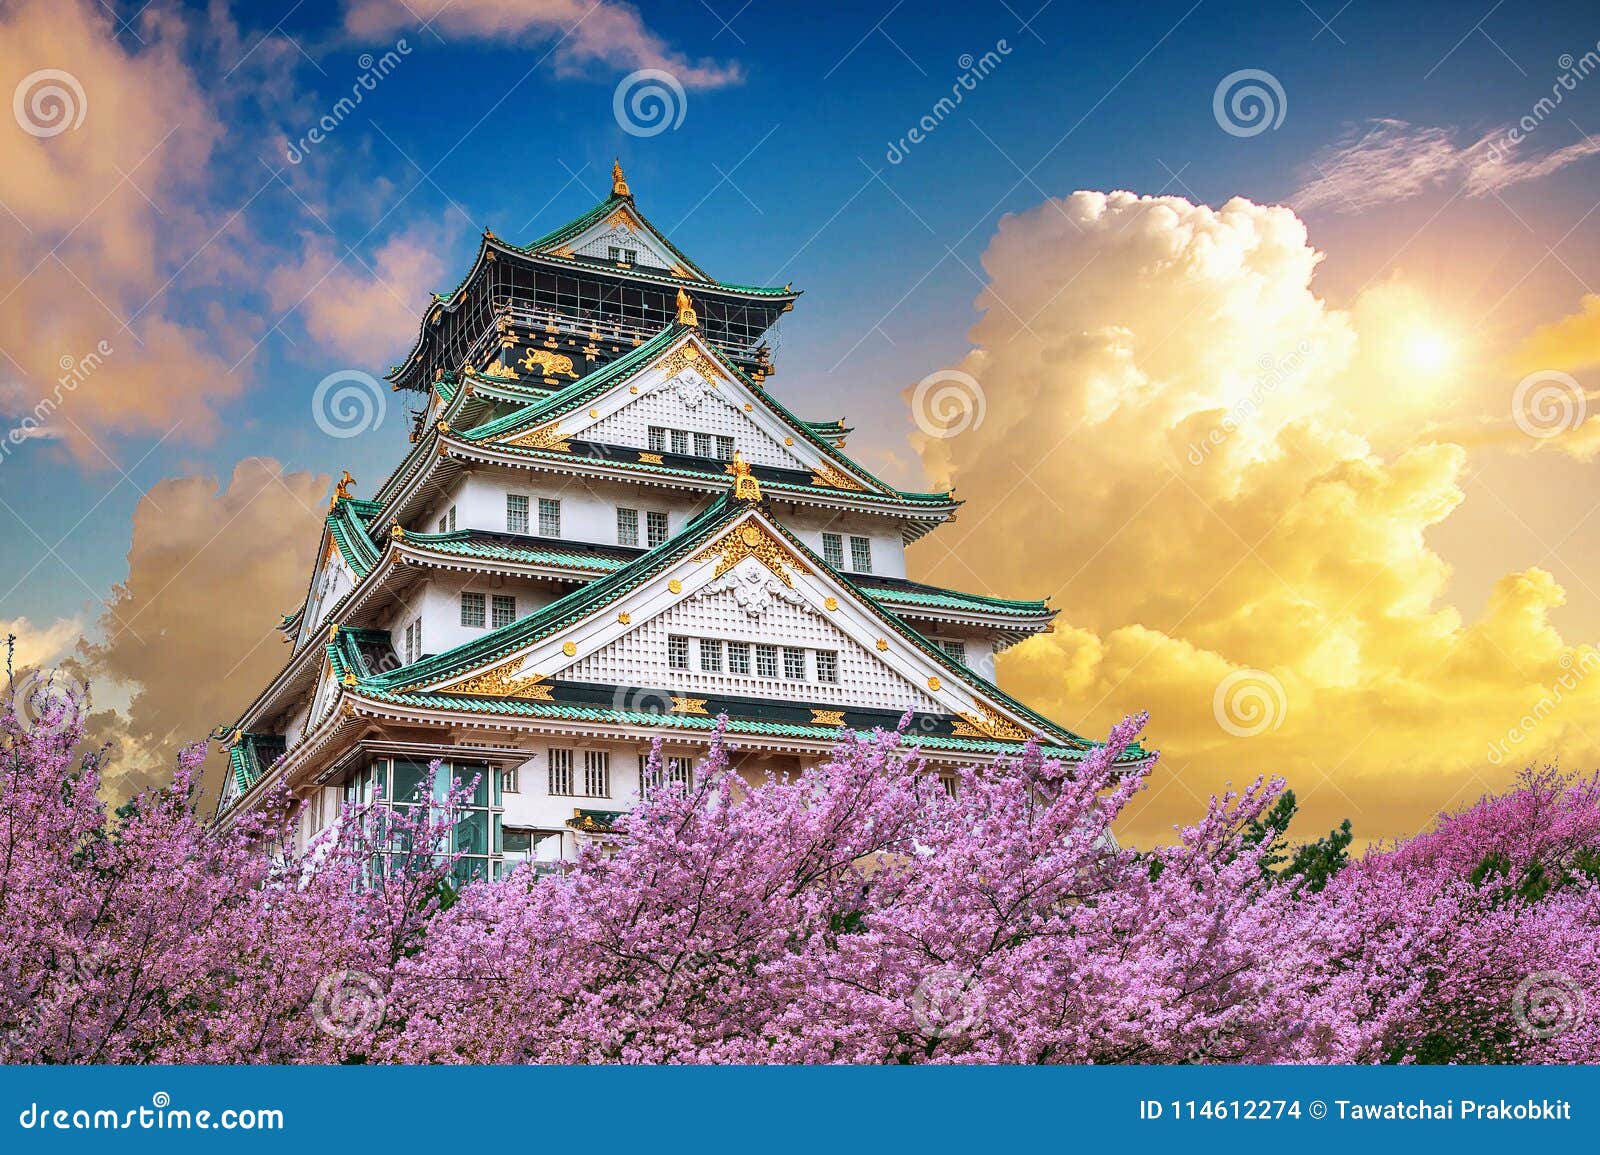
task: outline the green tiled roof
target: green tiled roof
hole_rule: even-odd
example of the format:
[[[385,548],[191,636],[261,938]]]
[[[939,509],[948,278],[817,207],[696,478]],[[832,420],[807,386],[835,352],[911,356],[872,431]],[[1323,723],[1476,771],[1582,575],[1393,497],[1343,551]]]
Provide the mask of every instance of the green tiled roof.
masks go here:
[[[382,509],[375,503],[340,497],[327,517],[328,528],[341,554],[359,577],[364,577],[382,554],[369,535],[366,522],[361,516],[365,506],[368,520]]]
[[[486,561],[531,565],[545,565],[589,570],[599,574],[614,572],[628,562],[636,552],[625,548],[591,547],[575,542],[558,545],[548,544],[548,539],[521,540],[509,535],[487,535],[469,529],[440,534],[407,534],[406,544],[449,555]]]
[[[361,680],[360,694],[399,694],[403,687],[440,681],[493,663],[536,641],[588,617],[704,543],[749,507],[726,494],[676,535],[617,570],[591,582],[507,626],[492,631],[451,650]],[[877,604],[864,589],[828,565],[775,520],[772,526],[806,562],[831,575],[873,607],[887,626],[918,647],[957,680],[968,683],[993,700],[1002,702],[1063,744],[1091,745],[1007,695],[998,687],[947,654],[898,617]],[[405,694],[403,700],[411,700],[417,695]]]

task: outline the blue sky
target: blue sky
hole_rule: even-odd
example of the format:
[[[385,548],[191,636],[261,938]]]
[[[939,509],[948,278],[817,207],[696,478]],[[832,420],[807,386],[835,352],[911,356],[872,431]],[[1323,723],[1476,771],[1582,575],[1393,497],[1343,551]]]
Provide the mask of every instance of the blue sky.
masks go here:
[[[1350,125],[1381,116],[1473,134],[1509,120],[1546,90],[1560,54],[1592,48],[1597,27],[1586,5],[1306,4],[1153,3],[1135,6],[1001,4],[797,5],[720,1],[646,6],[643,20],[675,53],[739,70],[739,82],[689,90],[682,126],[647,139],[621,131],[611,107],[621,68],[595,63],[564,66],[548,35],[466,37],[417,27],[359,39],[340,29],[338,12],[315,5],[236,4],[239,46],[293,40],[274,68],[282,92],[260,97],[233,88],[260,80],[214,45],[185,46],[197,83],[218,100],[230,137],[216,152],[218,199],[250,199],[244,214],[266,250],[291,251],[301,234],[324,236],[336,252],[369,259],[389,238],[413,229],[435,237],[452,280],[470,259],[479,227],[527,238],[579,213],[604,194],[610,159],[621,155],[642,208],[715,275],[742,281],[792,281],[808,294],[783,327],[779,387],[803,411],[821,417],[847,413],[865,428],[857,444],[894,456],[902,479],[916,480],[900,389],[962,354],[983,274],[979,260],[1000,216],[1080,188],[1168,192],[1215,204],[1235,195],[1277,202],[1304,184],[1309,160]],[[19,509],[48,496],[62,530],[79,522],[7,599],[10,612],[42,618],[78,613],[121,575],[130,514],[142,490],[166,475],[204,471],[225,477],[238,457],[265,453],[294,468],[377,477],[402,451],[401,421],[355,443],[329,441],[306,420],[313,386],[343,361],[303,335],[311,299],[295,311],[258,307],[261,343],[237,370],[246,383],[213,441],[109,437],[99,451],[74,460],[48,441],[32,442],[0,471],[0,494]],[[285,166],[276,138],[295,136],[350,87],[364,51],[380,51],[402,36],[411,52],[289,182],[315,172],[317,213],[267,172]],[[1288,103],[1282,127],[1244,140],[1220,132],[1212,114],[1212,91],[1225,73],[1262,68],[1281,81]],[[884,154],[955,83],[963,54],[978,56],[1004,42],[1009,51],[956,112],[895,165]],[[1579,166],[1539,185],[1540,216],[1564,223],[1583,211],[1592,172]],[[209,286],[187,269],[168,291],[198,312],[219,298],[252,299],[249,277]],[[0,558],[0,586],[14,586],[44,550],[25,533]],[[1330,246],[1370,223],[1326,213],[1312,239]],[[1600,128],[1595,93],[1578,93],[1571,110],[1582,128]],[[1327,266],[1329,287],[1367,275],[1361,256]],[[1397,210],[1386,231],[1429,209],[1421,202]],[[128,52],[139,52],[137,20],[117,35]],[[1577,129],[1559,123],[1543,131],[1570,144]],[[10,307],[48,308],[25,294]],[[412,334],[393,333],[396,356]]]

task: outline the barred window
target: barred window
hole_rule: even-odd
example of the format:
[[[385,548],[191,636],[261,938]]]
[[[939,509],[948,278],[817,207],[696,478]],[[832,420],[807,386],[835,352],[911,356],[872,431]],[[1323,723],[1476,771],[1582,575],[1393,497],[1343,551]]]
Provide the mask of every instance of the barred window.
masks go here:
[[[519,771],[515,767],[501,772],[502,793],[519,793]]]
[[[776,678],[778,674],[778,648],[772,645],[758,644],[755,648],[756,652],[757,672],[758,676],[768,678]]]
[[[731,460],[735,452],[735,442],[733,436],[721,435],[716,435],[717,458],[724,460]]]
[[[685,791],[693,790],[693,765],[692,760],[686,757],[670,757],[665,759],[664,767],[666,780],[670,783],[682,786]]]
[[[786,648],[784,650],[784,678],[790,680],[804,680],[806,676],[806,650],[799,648]]]
[[[549,795],[565,795],[569,796],[573,794],[573,750],[569,748],[550,748],[548,752],[549,778],[548,789]]]
[[[660,766],[654,774],[650,770],[648,753],[641,753],[638,757],[639,775],[641,796],[646,799],[650,798],[656,789],[664,785],[677,785],[687,792],[693,790],[693,761],[686,757],[662,757]]]
[[[965,642],[960,640],[936,640],[936,644],[951,658],[962,664],[966,664],[966,651]]]
[[[601,750],[585,750],[584,757],[583,795],[589,797],[601,798],[610,796],[609,763],[609,753]]]
[[[638,510],[618,507],[617,512],[617,540],[619,545],[637,547],[639,543],[639,525]]]
[[[506,528],[508,533],[517,534],[527,534],[529,530],[529,498],[525,495],[508,494],[506,500]]]
[[[538,505],[539,513],[539,532],[541,536],[552,537],[561,537],[561,505],[560,500],[541,498]]]
[[[679,670],[687,670],[689,666],[689,638],[674,635],[668,637],[668,652],[669,668]]]
[[[690,451],[690,437],[686,430],[670,429],[672,452],[676,454],[688,455]]]
[[[728,659],[728,671],[733,674],[748,675],[751,669],[750,660],[750,647],[748,643],[729,641],[727,645]]]
[[[651,426],[648,430],[648,439],[649,451],[657,453],[663,453],[667,451],[667,428]]]
[[[665,542],[668,536],[668,515],[661,511],[647,511],[646,517],[647,539],[647,545],[652,548]]]
[[[841,535],[836,533],[822,533],[823,556],[824,560],[828,565],[837,570],[842,570],[844,566],[843,539]]]
[[[460,598],[460,623],[463,627],[482,628],[486,620],[486,599],[483,593],[463,592]]]
[[[850,539],[851,553],[851,564],[853,571],[861,573],[872,573],[871,542],[869,538],[854,535]]]
[[[827,683],[837,683],[839,679],[839,654],[834,651],[816,651],[817,681]]]
[[[453,504],[440,519],[438,525],[438,532],[443,533],[454,532],[457,524],[457,508]]]
[[[700,649],[701,667],[702,671],[721,673],[723,666],[723,641],[712,639],[700,639]]]
[[[695,455],[704,458],[710,458],[714,456],[715,448],[715,440],[711,434],[703,433],[694,433]]]
[[[494,595],[491,600],[491,627],[497,629],[510,625],[516,620],[516,598],[512,595]]]

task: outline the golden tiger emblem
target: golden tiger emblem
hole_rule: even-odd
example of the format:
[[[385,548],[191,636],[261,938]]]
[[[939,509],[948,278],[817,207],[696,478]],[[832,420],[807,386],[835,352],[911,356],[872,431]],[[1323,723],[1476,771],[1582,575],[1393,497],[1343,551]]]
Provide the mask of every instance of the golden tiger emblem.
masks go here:
[[[523,369],[531,372],[540,371],[546,376],[562,374],[572,377],[577,377],[571,357],[543,349],[531,348],[526,350],[520,364]]]

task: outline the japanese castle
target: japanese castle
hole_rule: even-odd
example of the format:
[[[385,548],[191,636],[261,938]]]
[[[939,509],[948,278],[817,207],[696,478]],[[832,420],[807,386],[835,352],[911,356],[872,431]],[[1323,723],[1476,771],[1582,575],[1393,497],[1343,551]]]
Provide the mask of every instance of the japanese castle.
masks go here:
[[[1014,753],[1036,735],[1051,755],[1075,760],[1094,746],[1004,694],[993,682],[995,653],[1052,625],[1045,603],[971,595],[906,579],[904,547],[956,517],[953,493],[902,492],[847,457],[844,421],[802,419],[774,395],[769,331],[800,295],[789,287],[755,287],[714,281],[647,221],[617,165],[609,198],[567,225],[525,246],[485,233],[467,278],[425,310],[413,349],[388,380],[419,400],[410,451],[370,498],[354,496],[348,472],[333,493],[305,603],[281,621],[290,658],[238,720],[213,734],[230,752],[217,821],[226,826],[284,784],[303,801],[303,838],[335,820],[344,801],[439,799],[452,777],[480,783],[456,835],[465,874],[494,875],[516,862],[568,860],[587,842],[617,839],[616,819],[656,786],[644,773],[652,739],[662,740],[661,779],[689,781],[721,714],[742,775],[791,771],[826,756],[842,732],[892,728],[911,710],[907,735],[936,773]]]

